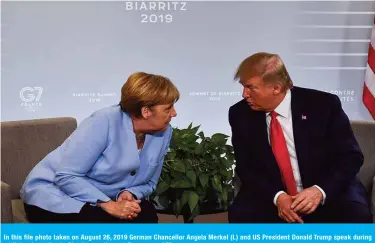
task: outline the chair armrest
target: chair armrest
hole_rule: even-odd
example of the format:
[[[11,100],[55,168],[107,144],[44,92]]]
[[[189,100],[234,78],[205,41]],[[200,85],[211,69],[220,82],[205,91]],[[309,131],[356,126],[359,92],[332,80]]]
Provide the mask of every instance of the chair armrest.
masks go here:
[[[6,184],[5,182],[1,181],[1,223],[12,223],[13,221],[13,217],[11,199],[12,199],[11,194],[11,190],[10,185]]]
[[[370,200],[371,200],[370,204],[371,210],[373,214],[373,222],[375,222],[375,176],[373,179],[373,184]]]

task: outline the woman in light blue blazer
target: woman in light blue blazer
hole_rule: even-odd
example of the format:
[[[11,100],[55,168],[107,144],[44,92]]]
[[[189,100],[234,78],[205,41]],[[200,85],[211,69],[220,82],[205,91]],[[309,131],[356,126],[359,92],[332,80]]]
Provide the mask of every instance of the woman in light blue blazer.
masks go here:
[[[136,222],[145,222],[149,223],[158,221],[156,211],[147,198],[155,189],[162,170],[164,157],[168,149],[172,133],[172,129],[169,124],[172,118],[177,115],[173,104],[179,99],[179,92],[169,79],[162,76],[139,72],[131,75],[122,87],[120,104],[99,110],[83,121],[67,140],[60,146],[49,154],[33,168],[22,187],[21,196],[24,202],[26,214],[30,222]]]

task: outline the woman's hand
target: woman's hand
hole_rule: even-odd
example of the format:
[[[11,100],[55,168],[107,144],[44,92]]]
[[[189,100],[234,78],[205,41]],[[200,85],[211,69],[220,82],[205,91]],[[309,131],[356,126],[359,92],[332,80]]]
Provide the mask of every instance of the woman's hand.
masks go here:
[[[139,204],[141,202],[140,200],[136,200],[130,201],[125,200],[123,201],[111,201],[103,203],[99,203],[98,206],[99,206],[109,214],[118,218],[130,220],[138,216],[138,215],[141,211]]]
[[[120,202],[125,200],[129,201],[133,201],[134,199],[133,195],[128,191],[123,191],[118,197],[117,201]]]

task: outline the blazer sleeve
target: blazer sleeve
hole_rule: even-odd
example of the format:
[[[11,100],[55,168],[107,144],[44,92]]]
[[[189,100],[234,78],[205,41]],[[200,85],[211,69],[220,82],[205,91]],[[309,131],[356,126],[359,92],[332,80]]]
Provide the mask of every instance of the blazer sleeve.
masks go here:
[[[235,171],[239,178],[240,178],[241,184],[245,185],[247,188],[251,188],[257,195],[253,195],[256,197],[261,198],[272,203],[275,196],[277,192],[284,190],[281,186],[272,183],[268,179],[267,173],[259,173],[259,170],[253,165],[252,156],[249,152],[249,150],[246,146],[245,139],[243,135],[245,133],[241,129],[236,123],[233,107],[231,107],[229,111],[229,122],[231,126],[232,132],[232,144],[234,148],[234,152],[236,161],[236,166]]]
[[[328,126],[327,137],[330,141],[330,150],[332,165],[329,169],[328,177],[322,178],[318,185],[325,191],[328,200],[334,199],[346,189],[359,171],[363,163],[364,159],[363,155],[353,133],[349,120],[342,108],[340,100],[337,96],[334,96],[332,103]]]
[[[71,197],[83,202],[87,202],[94,205],[98,202],[105,202],[110,201],[110,198],[97,188],[94,186],[85,178],[87,173],[93,166],[99,157],[105,149],[107,145],[107,141],[109,124],[107,116],[104,114],[95,114],[95,113],[88,118],[87,117],[67,140],[61,149],[61,160],[57,169],[54,183],[64,192]]]

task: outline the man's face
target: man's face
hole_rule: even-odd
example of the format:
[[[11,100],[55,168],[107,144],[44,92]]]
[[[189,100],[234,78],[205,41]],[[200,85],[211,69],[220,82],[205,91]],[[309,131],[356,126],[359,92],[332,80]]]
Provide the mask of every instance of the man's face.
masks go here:
[[[263,111],[267,112],[271,111],[275,108],[274,105],[275,101],[274,88],[275,88],[273,84],[264,83],[261,78],[261,77],[257,76],[246,80],[241,80],[240,82],[243,86],[243,92],[242,96],[247,102],[253,110],[259,111]]]
[[[172,118],[176,116],[177,114],[174,107],[174,104],[166,104],[162,105],[159,105],[153,106],[151,110],[152,112],[151,116],[148,117],[148,121],[150,128],[150,130],[157,132],[158,131],[164,131],[167,129],[170,122]]]

